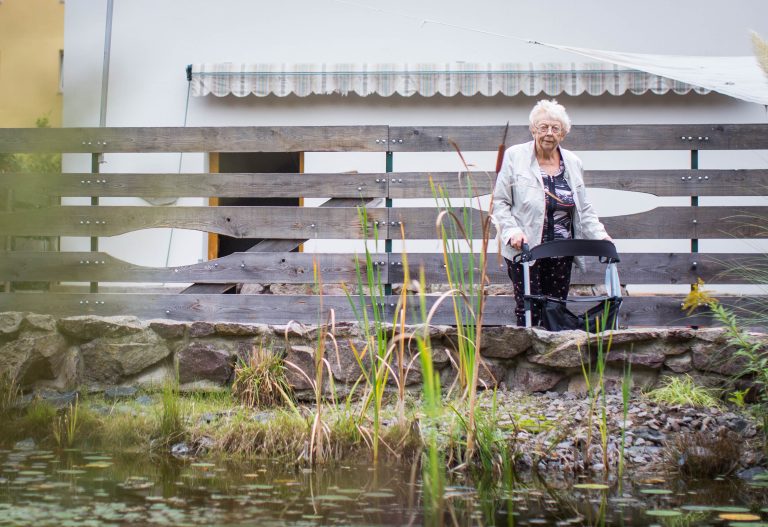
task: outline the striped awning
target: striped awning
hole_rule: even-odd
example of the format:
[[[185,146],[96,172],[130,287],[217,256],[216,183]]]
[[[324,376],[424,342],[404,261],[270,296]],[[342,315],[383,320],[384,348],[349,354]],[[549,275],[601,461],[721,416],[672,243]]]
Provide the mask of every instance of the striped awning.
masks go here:
[[[653,93],[662,94],[669,92],[684,94],[689,92],[708,93],[709,90],[650,73],[603,62],[589,63],[556,63],[534,64],[512,63],[493,64],[485,63],[409,64],[264,64],[218,63],[192,64],[190,73],[192,96],[247,96],[252,94],[261,97],[272,95],[280,97],[291,95],[300,96],[338,94],[376,95],[386,97],[394,95],[449,96],[540,95],[556,96],[564,93],[570,95],[601,95],[607,93],[612,95]]]

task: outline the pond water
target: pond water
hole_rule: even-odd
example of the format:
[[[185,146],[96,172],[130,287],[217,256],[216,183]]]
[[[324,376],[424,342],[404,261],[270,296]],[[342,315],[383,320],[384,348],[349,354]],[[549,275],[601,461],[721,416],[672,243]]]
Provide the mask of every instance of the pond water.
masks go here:
[[[460,475],[447,478],[439,505],[435,509],[424,505],[425,488],[419,471],[410,466],[383,466],[374,471],[369,463],[310,469],[295,468],[291,462],[268,461],[251,463],[185,461],[137,454],[70,451],[0,450],[0,524],[17,526],[178,525],[244,526],[385,525],[728,525],[741,518],[739,525],[768,525],[768,481],[759,480],[748,483],[736,480],[680,482],[652,479],[625,482],[620,489],[615,482],[606,488],[588,488],[601,481],[577,480],[576,484],[532,478],[472,483]]]

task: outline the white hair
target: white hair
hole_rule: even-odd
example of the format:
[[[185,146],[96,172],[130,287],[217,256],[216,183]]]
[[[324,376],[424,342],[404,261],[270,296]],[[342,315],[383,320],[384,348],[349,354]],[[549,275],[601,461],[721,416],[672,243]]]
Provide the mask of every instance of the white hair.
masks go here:
[[[564,107],[554,99],[550,100],[543,99],[539,101],[533,108],[529,116],[530,127],[532,132],[536,124],[543,119],[548,119],[558,121],[563,125],[564,132],[569,133],[571,126],[571,121]]]

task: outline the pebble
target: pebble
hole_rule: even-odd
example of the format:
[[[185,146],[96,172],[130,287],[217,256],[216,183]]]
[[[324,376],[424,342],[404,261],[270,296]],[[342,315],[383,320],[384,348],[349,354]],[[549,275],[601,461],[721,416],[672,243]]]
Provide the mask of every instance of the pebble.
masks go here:
[[[559,394],[554,391],[525,397],[514,392],[498,391],[498,409],[514,418],[505,420],[507,425],[529,420],[549,422],[542,430],[519,430],[514,434],[518,452],[530,452],[521,456],[521,468],[540,464],[541,470],[556,470],[578,473],[584,470],[595,470],[592,465],[586,463],[585,454],[589,450],[591,458],[597,465],[602,465],[599,428],[601,400],[594,407],[595,412],[592,418],[591,447],[587,449],[586,440],[589,435],[587,427],[591,405],[588,397],[570,392]],[[707,433],[716,433],[718,425],[737,433],[744,439],[760,435],[754,418],[744,413],[726,412],[713,408],[695,408],[687,406],[669,406],[651,402],[635,395],[630,401],[627,410],[628,416],[625,433],[624,451],[627,465],[640,465],[646,470],[663,469],[665,441],[687,430],[696,431],[703,428]],[[600,470],[614,472],[620,456],[621,433],[624,426],[624,408],[620,394],[611,392],[606,395],[606,410],[609,417],[609,466]],[[748,450],[742,459],[743,465],[759,463],[765,458],[758,452],[750,458]],[[548,450],[548,456],[544,461],[540,456]],[[511,432],[508,425],[504,430]]]

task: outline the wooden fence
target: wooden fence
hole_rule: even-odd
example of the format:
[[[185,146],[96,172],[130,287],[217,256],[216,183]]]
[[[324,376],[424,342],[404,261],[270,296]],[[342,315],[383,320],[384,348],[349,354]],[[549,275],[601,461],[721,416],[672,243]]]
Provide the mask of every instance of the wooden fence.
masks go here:
[[[77,236],[95,239],[155,227],[191,229],[235,237],[264,239],[249,250],[198,264],[171,268],[140,267],[98,251],[95,240],[91,252],[15,252],[7,241],[0,255],[0,282],[92,282],[91,293],[15,292],[7,288],[0,295],[0,311],[18,310],[65,315],[99,314],[104,315],[131,314],[146,318],[284,323],[290,320],[318,322],[321,299],[324,312],[334,309],[337,320],[355,318],[345,296],[253,295],[223,295],[224,283],[313,283],[313,258],[317,259],[324,283],[355,282],[354,254],[313,254],[290,252],[312,238],[352,239],[364,237],[356,208],[375,199],[432,198],[428,176],[456,198],[467,194],[454,172],[391,172],[392,158],[399,152],[451,152],[453,142],[466,151],[495,151],[503,134],[503,127],[426,127],[348,126],[343,127],[284,127],[0,129],[0,153],[39,152],[91,153],[93,172],[78,174],[0,174],[0,190],[7,208],[0,215],[0,239],[16,236]],[[697,206],[698,196],[764,196],[768,187],[768,170],[698,170],[698,151],[768,149],[768,125],[595,125],[574,127],[566,142],[571,150],[682,150],[692,152],[689,170],[618,170],[588,171],[587,187],[642,192],[660,196],[691,196],[691,206],[663,207],[637,214],[602,218],[613,238],[692,239],[692,253],[624,253],[619,269],[622,282],[633,284],[691,284],[700,278],[709,283],[749,283],[751,279],[723,272],[754,261],[756,254],[698,254],[695,240],[723,238],[765,238],[767,226],[753,219],[768,217],[768,207],[731,207]],[[156,152],[386,152],[387,165],[382,172],[361,174],[208,173],[190,174],[164,173],[99,173],[98,156],[103,153],[152,153]],[[101,197],[260,197],[333,197],[320,207],[278,207],[178,206],[170,207],[98,206]],[[400,239],[401,224],[408,239],[435,239],[436,207],[371,207],[366,209],[370,228],[376,223],[381,239]],[[687,317],[680,310],[682,296],[627,296],[621,317],[624,325],[709,325],[708,316]],[[182,294],[98,293],[98,282],[196,283]],[[90,206],[57,206],[13,211],[13,193],[21,191],[60,197],[92,197]],[[444,282],[442,255],[422,253],[408,255],[412,276],[422,264],[429,282]],[[513,300],[506,295],[489,297],[484,322],[492,326],[513,321]],[[385,284],[402,282],[403,264],[400,253],[375,254],[374,258]],[[602,283],[602,266],[574,275],[574,284]],[[508,284],[505,270],[491,256],[489,270],[491,283]],[[509,128],[507,145],[529,140],[527,125]],[[477,195],[490,193],[493,182],[481,177],[474,180]],[[435,323],[452,323],[452,312],[447,308],[436,317]],[[397,297],[389,297],[383,307],[389,319]],[[480,226],[480,212],[475,210],[474,226]],[[734,297],[725,303],[744,302]]]

